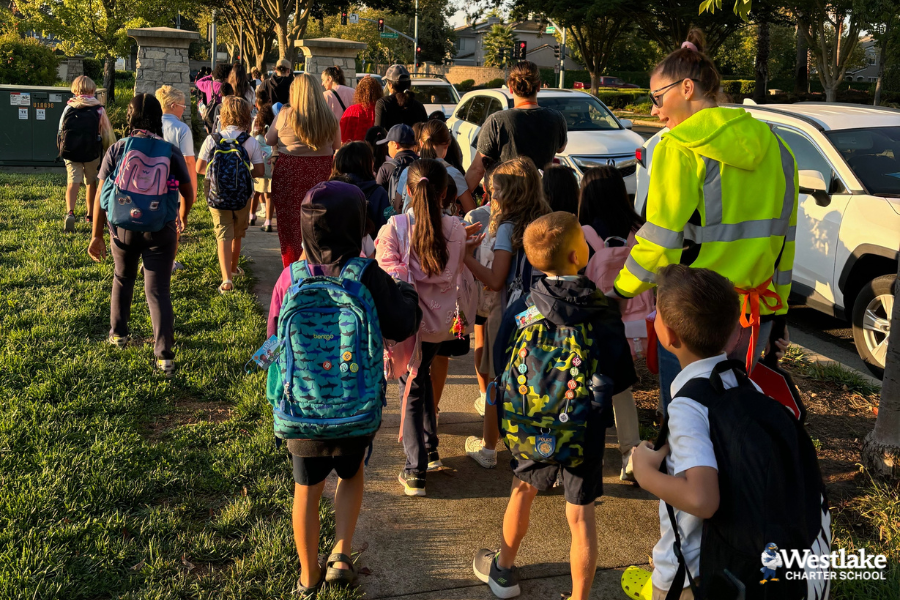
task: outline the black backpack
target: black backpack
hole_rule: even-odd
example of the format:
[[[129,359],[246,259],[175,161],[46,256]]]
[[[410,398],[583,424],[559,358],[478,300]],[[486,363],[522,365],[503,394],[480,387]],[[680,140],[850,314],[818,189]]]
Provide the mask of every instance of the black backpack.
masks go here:
[[[99,106],[84,106],[79,108],[69,107],[63,118],[62,128],[59,133],[57,143],[60,157],[67,160],[78,163],[90,162],[100,157],[102,153],[102,144],[100,134],[100,112],[103,108]]]
[[[399,193],[397,190],[399,179],[403,171],[419,157],[411,153],[391,159],[394,164],[394,169],[389,179],[388,191],[389,199],[397,214],[402,214],[402,200],[396,201],[394,195]]]
[[[209,104],[207,106],[203,121],[207,134],[211,135],[217,131],[217,120],[219,116],[221,104],[221,97],[217,94],[213,94]]]
[[[704,520],[700,556],[700,579],[697,583],[688,571],[680,549],[680,538],[672,506],[666,505],[675,536],[675,552],[679,565],[667,599],[679,598],[686,575],[698,600],[726,600],[742,598],[749,600],[820,600],[828,597],[830,581],[786,576],[787,570],[801,574],[803,569],[796,564],[790,569],[786,563],[776,571],[777,581],[762,582],[762,554],[771,543],[788,552],[809,550],[819,556],[830,553],[830,516],[815,448],[806,430],[786,407],[756,390],[748,378],[742,361],[723,361],[716,366],[709,379],[695,378],[686,383],[676,396],[689,398],[708,408],[710,435],[717,463],[720,499],[719,508],[711,519]],[[739,384],[726,391],[720,375],[731,370]],[[662,447],[668,436],[668,423],[664,420],[655,447]]]

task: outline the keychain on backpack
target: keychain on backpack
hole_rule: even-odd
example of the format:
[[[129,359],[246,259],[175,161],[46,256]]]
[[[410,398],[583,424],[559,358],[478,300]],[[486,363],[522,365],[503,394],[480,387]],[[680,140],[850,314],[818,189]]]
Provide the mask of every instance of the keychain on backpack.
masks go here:
[[[455,314],[451,326],[450,333],[456,336],[457,339],[463,339],[465,335],[465,331],[468,324],[465,314],[462,312],[457,303]]]
[[[267,369],[278,357],[284,348],[284,342],[280,340],[277,335],[273,334],[251,357],[245,364],[245,371],[249,372],[248,366],[251,362],[255,362],[261,369]]]
[[[552,457],[555,451],[556,441],[554,437],[549,432],[536,436],[535,445],[535,451],[537,455],[548,459]]]

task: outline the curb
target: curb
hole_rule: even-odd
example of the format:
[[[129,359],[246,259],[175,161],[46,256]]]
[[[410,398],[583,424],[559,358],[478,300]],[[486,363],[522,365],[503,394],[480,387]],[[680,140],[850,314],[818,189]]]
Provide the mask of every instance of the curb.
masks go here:
[[[809,361],[825,366],[832,365],[836,365],[843,370],[855,374],[880,389],[882,386],[882,382],[870,374],[862,372],[854,368],[815,352],[799,344],[792,342],[791,345],[801,350]]]

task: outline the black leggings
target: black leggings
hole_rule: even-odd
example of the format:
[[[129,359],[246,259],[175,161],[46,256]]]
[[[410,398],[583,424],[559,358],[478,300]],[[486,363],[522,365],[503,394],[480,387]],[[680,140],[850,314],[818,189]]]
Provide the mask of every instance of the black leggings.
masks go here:
[[[423,342],[421,346],[422,352],[422,361],[417,374],[412,384],[406,407],[403,430],[403,445],[407,457],[405,469],[408,472],[420,475],[427,471],[427,453],[438,449],[438,441],[433,389],[430,375],[431,365],[441,344]],[[400,386],[401,400],[409,374],[400,377]]]

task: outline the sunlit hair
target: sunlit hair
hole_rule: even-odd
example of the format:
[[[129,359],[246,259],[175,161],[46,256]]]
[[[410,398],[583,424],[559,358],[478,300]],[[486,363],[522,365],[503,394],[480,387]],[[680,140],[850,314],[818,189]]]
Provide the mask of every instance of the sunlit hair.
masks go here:
[[[222,128],[235,125],[238,129],[249,132],[251,124],[251,109],[250,105],[245,99],[238,96],[226,96],[222,101],[220,112],[220,119]]]
[[[71,86],[71,90],[74,95],[94,95],[97,88],[95,82],[90,78],[84,75],[82,75],[74,79]]]
[[[164,85],[156,91],[155,96],[160,103],[163,109],[168,109],[176,105],[181,105],[185,104],[186,96],[182,91],[170,85]]]
[[[570,239],[583,234],[577,218],[573,213],[565,211],[558,211],[550,213],[539,218],[527,226],[523,238],[523,244],[527,258],[533,267],[543,272],[553,272],[565,262],[565,254],[570,251],[571,245]]]
[[[357,85],[353,100],[353,104],[359,104],[363,106],[373,106],[383,95],[383,90],[378,81],[370,76],[366,76],[360,80]]]
[[[233,66],[229,76],[229,82],[233,88],[236,95],[242,98],[246,98],[248,94],[252,89],[248,79],[247,72],[243,64],[237,61]]]
[[[720,76],[713,62],[705,53],[705,38],[701,30],[693,27],[688,34],[686,41],[695,47],[683,46],[667,55],[654,69],[651,74],[673,82],[692,79],[701,95],[714,100],[718,100],[720,87]]]
[[[442,221],[443,213],[442,198],[446,192],[448,176],[445,168],[439,161],[430,159],[420,159],[410,164],[407,183],[411,194],[411,207],[416,219],[410,241],[412,250],[418,258],[422,271],[427,275],[438,275],[444,270],[449,260],[449,252],[443,230]]]
[[[289,97],[290,105],[288,120],[296,136],[306,145],[315,150],[325,147],[333,142],[339,127],[336,117],[324,99],[324,89],[317,78],[308,73],[297,74],[291,85]]]
[[[496,236],[499,226],[504,222],[512,222],[514,230],[511,240],[514,252],[521,248],[525,229],[532,222],[551,211],[544,197],[540,175],[532,160],[523,156],[500,164],[491,175],[492,201],[492,211],[489,232]]]

